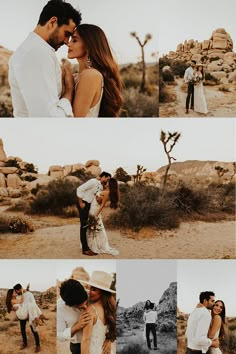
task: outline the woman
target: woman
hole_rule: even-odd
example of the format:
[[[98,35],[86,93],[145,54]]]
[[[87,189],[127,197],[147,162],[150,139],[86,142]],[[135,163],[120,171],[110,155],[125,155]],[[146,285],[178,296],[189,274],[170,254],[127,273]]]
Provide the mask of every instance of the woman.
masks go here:
[[[28,303],[24,302],[24,294],[22,294],[18,300],[17,295],[14,289],[9,289],[7,293],[6,302],[7,309],[10,314],[12,310],[16,312],[16,315],[19,320],[24,320],[28,318],[29,318],[29,325],[33,327],[34,331],[37,331],[37,326],[40,322],[40,318],[42,320],[47,319],[42,313],[42,312],[39,308],[36,303]]]
[[[224,328],[225,322],[225,305],[223,301],[221,300],[217,300],[214,305],[212,309],[212,319],[208,334],[209,339],[217,339],[215,338],[223,339],[225,332]],[[222,351],[218,348],[216,348],[210,347],[210,354],[222,354]]]
[[[113,282],[113,277],[108,273],[100,271],[94,271],[89,282],[81,280],[79,282],[87,284],[90,286],[89,293],[89,299],[90,303],[88,309],[92,317],[92,321],[84,327],[83,332],[81,346],[81,354],[102,354],[104,343],[107,340],[113,342],[116,340],[116,309],[115,290],[111,289]],[[111,354],[114,352],[111,349]]]
[[[108,242],[108,238],[105,230],[101,215],[101,212],[105,205],[108,200],[110,200],[110,207],[114,209],[118,208],[119,195],[118,184],[116,178],[110,178],[108,181],[108,188],[98,193],[94,198],[91,204],[89,214],[89,222],[87,234],[87,239],[88,247],[95,253],[106,253],[114,255],[118,255],[119,251],[110,247]]]
[[[207,105],[204,93],[203,86],[204,75],[203,68],[203,64],[199,63],[201,64],[197,64],[195,73],[194,74],[194,84],[195,82],[194,89],[194,111],[201,113],[206,115],[208,112]]]
[[[73,112],[75,117],[118,117],[121,109],[122,101],[121,91],[122,87],[118,66],[113,57],[106,37],[102,29],[97,26],[89,24],[83,24],[78,26],[72,36],[72,38],[68,45],[68,59],[76,58],[79,64],[79,73],[75,79],[75,94],[73,102]]]

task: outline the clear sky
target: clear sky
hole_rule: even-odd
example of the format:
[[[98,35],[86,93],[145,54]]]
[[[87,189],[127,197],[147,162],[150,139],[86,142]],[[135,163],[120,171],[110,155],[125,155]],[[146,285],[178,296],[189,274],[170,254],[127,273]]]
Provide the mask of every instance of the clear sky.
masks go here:
[[[142,41],[147,33],[151,33],[153,37],[146,46],[146,61],[153,61],[151,54],[158,51],[158,24],[157,20],[158,6],[158,1],[154,0],[133,0],[129,1],[123,0],[102,0],[98,1],[90,0],[68,0],[75,8],[79,8],[82,14],[82,22],[95,24],[101,27],[106,34],[119,63],[136,62],[140,56],[141,51],[139,46],[135,39],[130,36],[130,32],[136,31]],[[0,18],[0,44],[11,50],[15,50],[26,37],[30,31],[34,29],[42,9],[48,0],[39,0],[35,1],[29,0],[8,0],[1,5]],[[58,58],[67,56],[67,49],[65,47],[58,50]]]
[[[183,134],[174,149],[174,155],[177,161],[194,160],[204,160],[235,161],[235,147],[236,123],[234,119],[208,119],[204,118],[176,119],[147,119],[45,119],[10,119],[0,119],[0,138],[2,138],[7,156],[20,156],[24,161],[36,164],[41,173],[47,173],[50,165],[64,165],[80,163],[84,163],[88,160],[95,159],[100,161],[102,169],[114,173],[118,167],[122,167],[129,173],[135,173],[137,164],[141,164],[149,171],[155,171],[167,163],[162,144],[159,139],[161,128],[165,131],[179,131]]]
[[[103,271],[109,273],[115,273],[116,271],[116,261],[114,260],[62,260],[60,261],[56,261],[56,267],[57,279],[61,281],[63,281],[71,276],[73,270],[77,267],[83,267],[89,274],[91,276],[93,271]]]
[[[33,291],[44,291],[53,286],[56,286],[56,271],[55,260],[0,260],[0,288],[11,288],[18,283],[19,283],[25,288],[29,282],[30,284],[30,289]]]
[[[159,24],[159,45],[160,55],[166,54],[170,51],[175,51],[179,43],[183,43],[185,39],[194,39],[200,41],[202,41],[211,37],[212,32],[218,28],[224,28],[231,36],[234,42],[234,51],[236,51],[236,23],[235,18],[236,8],[236,4],[235,0],[224,0],[224,2],[218,2],[214,0],[177,0],[162,1],[158,0],[158,11],[160,15]]]
[[[149,300],[155,303],[158,303],[163,293],[169,286],[171,282],[175,282],[177,280],[176,267],[177,263],[176,260],[123,260],[117,262],[117,299],[121,299],[119,305],[127,308],[134,305],[139,302]]]
[[[179,309],[185,313],[191,313],[199,301],[199,294],[203,291],[213,291],[215,294],[215,300],[219,299],[224,301],[226,308],[226,316],[236,317],[236,308],[235,304],[236,294],[236,284],[235,280],[236,268],[236,260],[178,260],[177,270],[178,293],[177,291],[178,305]]]

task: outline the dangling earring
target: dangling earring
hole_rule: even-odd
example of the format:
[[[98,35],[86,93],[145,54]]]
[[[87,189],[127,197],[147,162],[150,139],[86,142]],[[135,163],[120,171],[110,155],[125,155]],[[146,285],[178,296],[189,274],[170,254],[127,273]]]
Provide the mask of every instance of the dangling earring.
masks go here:
[[[89,54],[88,57],[86,61],[88,69],[89,68],[93,67],[92,66],[92,64]]]

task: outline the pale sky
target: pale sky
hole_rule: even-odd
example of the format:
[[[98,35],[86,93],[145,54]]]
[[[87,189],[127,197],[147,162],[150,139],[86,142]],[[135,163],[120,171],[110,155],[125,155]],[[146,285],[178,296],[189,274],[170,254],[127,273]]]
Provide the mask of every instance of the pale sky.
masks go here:
[[[18,283],[20,283],[24,289],[29,282],[31,291],[44,291],[53,286],[56,286],[56,271],[55,260],[0,260],[0,288],[11,288]]]
[[[109,273],[115,273],[116,271],[116,261],[114,260],[60,260],[62,261],[57,260],[56,263],[56,278],[61,281],[63,281],[71,276],[73,270],[77,267],[83,267],[89,274],[91,276],[93,271],[103,271]]]
[[[178,260],[177,267],[177,280],[178,284],[177,301],[179,309],[185,313],[191,313],[194,309],[199,301],[199,294],[203,291],[213,291],[215,294],[215,300],[223,300],[226,307],[226,316],[236,317],[236,308],[235,304],[236,294],[236,284],[235,280],[236,268],[236,260]]]
[[[236,4],[235,0],[224,0],[224,2],[218,2],[214,0],[177,0],[179,1],[173,0],[166,1],[158,0],[159,24],[159,45],[160,55],[166,54],[170,51],[175,51],[179,43],[183,43],[185,39],[192,39],[200,41],[206,40],[210,38],[213,31],[219,28],[224,28],[231,36],[234,42],[234,51],[236,51],[236,23],[235,18],[236,8]]]
[[[130,32],[136,31],[142,41],[147,33],[151,33],[153,37],[145,47],[146,61],[153,61],[151,54],[158,51],[158,23],[157,19],[158,7],[158,2],[155,0],[133,0],[129,1],[123,0],[101,0],[96,2],[93,0],[68,0],[75,8],[79,8],[82,14],[82,23],[89,23],[97,25],[103,29],[114,52],[119,64],[130,62],[136,62],[142,53],[136,40],[130,36]],[[1,5],[0,16],[0,44],[11,50],[15,50],[20,44],[35,27],[42,9],[48,0],[39,0],[35,1],[29,0],[8,0]],[[57,53],[59,58],[67,56],[67,49],[64,45],[64,48],[59,49]]]
[[[51,165],[64,165],[80,163],[84,163],[89,159],[99,159],[102,170],[107,170],[113,174],[118,167],[123,167],[128,173],[135,174],[137,164],[141,164],[149,171],[155,171],[168,163],[161,143],[159,139],[161,128],[165,131],[178,131],[183,134],[174,149],[173,154],[177,161],[194,160],[210,160],[230,162],[235,161],[235,147],[236,123],[234,119],[219,118],[215,119],[197,118],[184,119],[178,118],[161,119],[157,118],[132,119],[32,119],[0,119],[0,137],[3,141],[5,151],[7,156],[18,156],[25,161],[36,165],[41,173],[47,173]]]
[[[171,282],[175,282],[177,279],[176,268],[177,270],[177,264],[176,260],[123,260],[117,262],[117,299],[120,299],[119,305],[126,308],[134,305],[139,302],[143,302],[149,300],[157,304],[164,292],[169,286]]]

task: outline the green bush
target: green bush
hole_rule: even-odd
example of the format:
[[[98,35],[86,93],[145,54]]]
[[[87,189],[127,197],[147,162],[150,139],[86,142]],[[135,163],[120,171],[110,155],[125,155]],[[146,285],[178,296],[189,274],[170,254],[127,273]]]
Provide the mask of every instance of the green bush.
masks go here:
[[[64,209],[69,206],[76,205],[77,202],[76,189],[79,185],[66,180],[56,180],[51,182],[46,186],[38,187],[38,191],[36,193],[35,198],[31,203],[31,213],[36,214],[45,214],[64,215]]]

